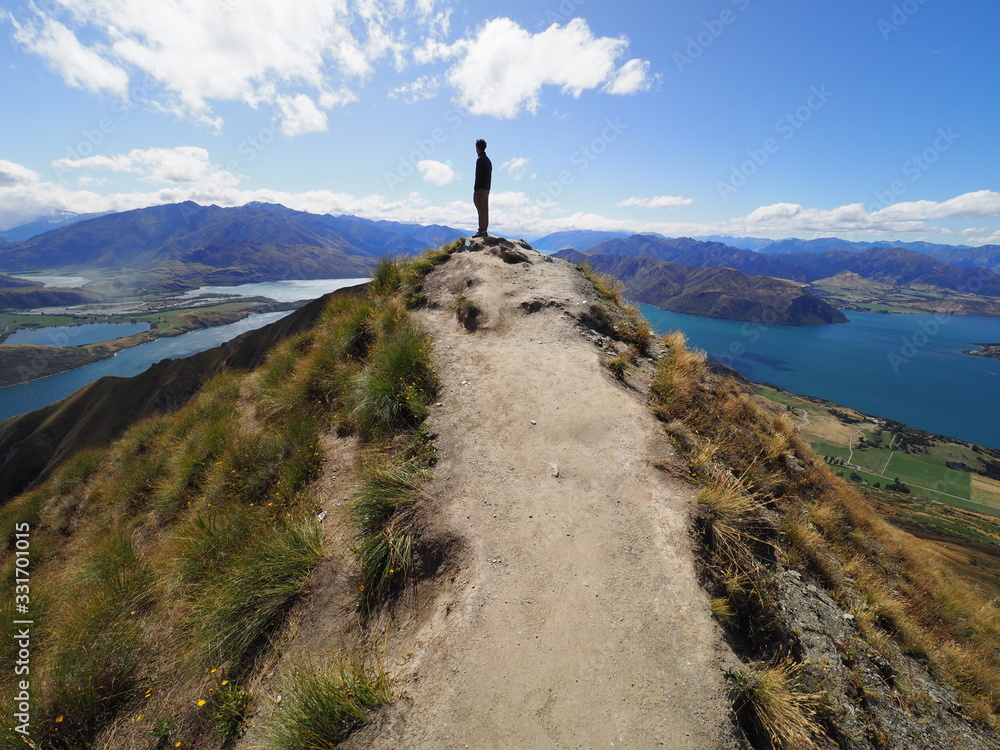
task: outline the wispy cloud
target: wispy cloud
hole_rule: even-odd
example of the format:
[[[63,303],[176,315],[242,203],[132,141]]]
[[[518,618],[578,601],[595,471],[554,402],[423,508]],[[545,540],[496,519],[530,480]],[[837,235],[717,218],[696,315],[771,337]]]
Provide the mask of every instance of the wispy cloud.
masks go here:
[[[505,162],[501,165],[501,169],[507,172],[516,181],[522,179],[531,163],[531,159],[524,157],[515,157]]]
[[[618,207],[672,208],[677,208],[687,206],[694,202],[694,198],[686,198],[682,196],[655,196],[650,198],[631,197],[617,203]]]

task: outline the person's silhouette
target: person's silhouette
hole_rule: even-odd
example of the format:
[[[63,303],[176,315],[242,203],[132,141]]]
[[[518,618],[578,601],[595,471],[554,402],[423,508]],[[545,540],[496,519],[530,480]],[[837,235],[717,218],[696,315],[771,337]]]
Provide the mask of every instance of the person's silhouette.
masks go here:
[[[473,201],[478,213],[478,230],[474,237],[486,237],[489,221],[489,194],[491,186],[492,164],[485,152],[487,144],[485,140],[479,139],[475,143],[478,156],[476,165]]]

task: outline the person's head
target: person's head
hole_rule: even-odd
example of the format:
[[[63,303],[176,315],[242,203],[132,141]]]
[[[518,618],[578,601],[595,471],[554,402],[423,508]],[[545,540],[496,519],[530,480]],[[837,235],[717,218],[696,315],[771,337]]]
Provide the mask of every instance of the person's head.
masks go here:
[[[478,139],[475,144],[477,153],[481,154],[485,152],[487,147],[487,142],[483,139]]]

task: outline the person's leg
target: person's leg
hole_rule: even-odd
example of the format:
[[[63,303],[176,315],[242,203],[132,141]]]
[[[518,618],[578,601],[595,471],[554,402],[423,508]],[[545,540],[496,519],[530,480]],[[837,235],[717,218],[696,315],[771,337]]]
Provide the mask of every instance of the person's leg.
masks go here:
[[[488,226],[488,191],[482,189],[474,191],[474,204],[477,210],[478,216],[478,230],[477,234],[481,235],[486,234]]]

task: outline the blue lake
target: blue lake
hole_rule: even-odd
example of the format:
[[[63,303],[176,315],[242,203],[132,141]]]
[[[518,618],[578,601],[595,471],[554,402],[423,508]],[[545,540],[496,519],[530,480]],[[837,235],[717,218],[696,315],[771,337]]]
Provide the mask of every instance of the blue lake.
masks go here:
[[[33,329],[22,329],[17,331],[3,341],[3,345],[30,345],[64,347],[71,347],[108,341],[146,331],[150,327],[148,322],[137,322],[135,323],[109,323],[87,324],[76,326],[58,326]]]
[[[0,389],[0,420],[41,408],[70,395],[78,389],[102,377],[109,375],[131,377],[144,371],[158,361],[186,357],[225,343],[241,334],[264,326],[288,315],[288,311],[252,315],[235,323],[192,331],[176,337],[164,338],[120,351],[113,357],[73,370],[24,383]],[[229,287],[205,287],[184,294],[186,298],[212,293],[239,296],[265,296],[278,301],[287,302],[315,299],[329,292],[367,282],[367,278],[344,279],[291,280],[255,283]]]
[[[290,310],[252,315],[235,323],[192,331],[177,337],[163,338],[118,352],[115,356],[79,368],[43,378],[0,389],[0,420],[41,408],[70,395],[78,389],[106,375],[129,377],[139,374],[160,360],[182,358],[220,345],[245,332],[257,329],[288,315]]]
[[[968,355],[962,351],[976,349],[972,342],[1000,343],[1000,318],[951,315],[888,315],[848,311],[849,324],[791,327],[711,319],[662,311],[646,304],[639,307],[658,333],[679,329],[687,335],[690,345],[705,350],[710,358],[729,365],[753,381],[775,385],[793,392],[818,397],[876,416],[886,417],[918,429],[1000,449],[1000,361]]]

